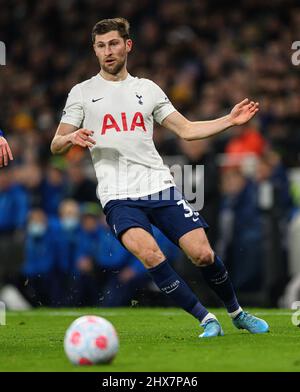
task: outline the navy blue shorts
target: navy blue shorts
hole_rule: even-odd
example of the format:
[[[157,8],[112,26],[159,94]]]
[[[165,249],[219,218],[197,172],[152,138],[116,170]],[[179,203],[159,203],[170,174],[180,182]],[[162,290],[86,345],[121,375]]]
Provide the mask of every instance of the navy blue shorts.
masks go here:
[[[105,205],[104,210],[107,222],[117,239],[121,242],[121,235],[128,229],[134,227],[140,227],[153,235],[151,223],[163,232],[171,241],[177,245],[181,237],[188,232],[198,228],[208,229],[208,225],[198,212],[195,212],[176,187],[171,187],[156,194],[136,199],[136,200],[130,198],[110,201]]]

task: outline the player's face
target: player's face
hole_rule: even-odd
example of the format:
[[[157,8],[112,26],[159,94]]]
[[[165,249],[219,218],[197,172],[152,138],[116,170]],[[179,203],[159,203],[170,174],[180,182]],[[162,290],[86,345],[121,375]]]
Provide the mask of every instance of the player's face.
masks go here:
[[[99,61],[101,69],[110,74],[115,75],[119,73],[126,64],[127,56],[130,51],[132,47],[132,41],[129,39],[125,40],[120,36],[118,31],[112,31],[105,34],[100,35],[96,35],[95,42],[93,46],[97,57]]]

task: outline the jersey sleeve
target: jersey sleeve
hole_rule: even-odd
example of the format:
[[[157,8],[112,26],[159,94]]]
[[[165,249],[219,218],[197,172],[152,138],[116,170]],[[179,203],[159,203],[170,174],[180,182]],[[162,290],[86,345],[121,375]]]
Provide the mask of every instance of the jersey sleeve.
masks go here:
[[[77,127],[80,127],[83,121],[84,117],[83,103],[81,90],[79,85],[75,85],[71,90],[69,94],[64,108],[62,113],[61,122],[73,125]]]
[[[153,114],[154,120],[160,124],[161,124],[166,117],[170,114],[176,111],[175,107],[172,104],[166,95],[163,91],[157,84],[153,83],[152,88],[155,101],[155,105],[154,107]]]

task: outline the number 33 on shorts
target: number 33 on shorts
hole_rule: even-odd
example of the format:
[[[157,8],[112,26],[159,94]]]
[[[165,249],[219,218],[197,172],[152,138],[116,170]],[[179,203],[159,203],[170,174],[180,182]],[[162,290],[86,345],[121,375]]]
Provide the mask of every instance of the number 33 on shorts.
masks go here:
[[[189,218],[193,217],[193,221],[195,222],[199,220],[199,212],[194,211],[191,206],[190,206],[186,200],[182,199],[177,202],[178,207],[179,206],[182,205],[185,212],[184,214],[185,218]]]

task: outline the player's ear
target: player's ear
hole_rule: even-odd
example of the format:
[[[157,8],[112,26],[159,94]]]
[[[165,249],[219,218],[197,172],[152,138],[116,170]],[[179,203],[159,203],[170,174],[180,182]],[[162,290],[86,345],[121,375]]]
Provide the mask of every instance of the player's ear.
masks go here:
[[[126,50],[128,54],[132,49],[133,43],[134,42],[130,39],[127,39],[126,42]]]

